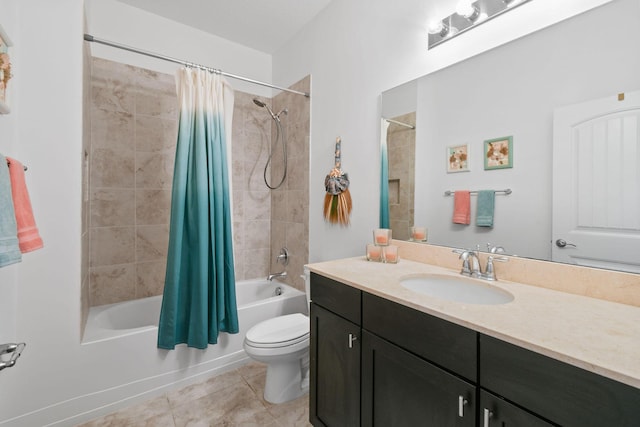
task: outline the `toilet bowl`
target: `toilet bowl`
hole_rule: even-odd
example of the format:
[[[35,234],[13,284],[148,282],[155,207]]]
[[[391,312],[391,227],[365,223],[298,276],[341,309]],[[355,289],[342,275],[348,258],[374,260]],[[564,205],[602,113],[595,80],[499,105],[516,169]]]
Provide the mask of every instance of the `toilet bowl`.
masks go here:
[[[264,393],[265,400],[272,403],[281,403],[298,398],[308,391],[309,330],[309,318],[301,313],[296,313],[266,320],[254,326],[247,332],[244,342],[244,348],[246,352],[252,359],[267,364],[267,370]]]
[[[309,337],[310,327],[309,318],[301,313],[295,313],[265,320],[252,327],[246,334],[244,341],[244,349],[248,356],[257,361],[267,364],[267,369],[264,393],[264,397],[266,401],[277,404],[298,398],[308,391],[309,383]],[[309,289],[308,272],[304,273],[307,295],[307,302],[309,302]]]

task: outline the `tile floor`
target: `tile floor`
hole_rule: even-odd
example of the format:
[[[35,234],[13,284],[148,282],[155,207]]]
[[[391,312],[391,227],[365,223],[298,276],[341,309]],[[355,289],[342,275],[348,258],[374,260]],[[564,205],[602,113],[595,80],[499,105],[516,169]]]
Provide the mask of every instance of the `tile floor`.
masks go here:
[[[277,405],[266,402],[263,397],[264,384],[266,373],[266,366],[255,361],[236,369],[213,377],[209,379],[163,395],[142,403],[85,423],[78,427],[138,427],[142,426],[155,427],[203,427],[208,426],[309,427],[308,394],[296,400]]]

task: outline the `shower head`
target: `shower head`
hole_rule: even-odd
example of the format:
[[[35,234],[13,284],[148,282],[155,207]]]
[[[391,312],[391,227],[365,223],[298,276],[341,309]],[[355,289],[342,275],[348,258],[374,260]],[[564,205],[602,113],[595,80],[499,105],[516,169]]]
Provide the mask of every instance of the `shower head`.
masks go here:
[[[258,99],[256,98],[254,98],[253,101],[257,106],[262,107],[266,107],[266,104]]]
[[[279,115],[274,114],[273,112],[266,103],[263,102],[256,98],[254,98],[253,101],[257,106],[266,108],[270,115],[271,115],[272,119],[280,121],[279,120]]]

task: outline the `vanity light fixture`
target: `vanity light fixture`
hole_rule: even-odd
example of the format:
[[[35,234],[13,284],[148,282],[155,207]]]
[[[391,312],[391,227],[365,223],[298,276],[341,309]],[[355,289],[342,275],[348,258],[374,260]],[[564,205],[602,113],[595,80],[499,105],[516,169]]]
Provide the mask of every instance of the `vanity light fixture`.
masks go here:
[[[433,21],[429,26],[428,47],[430,49],[472,28],[530,1],[532,0],[461,0],[457,3],[456,12],[443,19]]]

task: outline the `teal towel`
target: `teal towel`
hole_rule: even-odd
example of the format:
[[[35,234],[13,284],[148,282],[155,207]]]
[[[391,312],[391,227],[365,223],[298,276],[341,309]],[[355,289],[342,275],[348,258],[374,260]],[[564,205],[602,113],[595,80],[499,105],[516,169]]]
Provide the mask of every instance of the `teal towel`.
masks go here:
[[[491,190],[479,190],[477,197],[477,208],[476,225],[480,227],[493,227],[495,203],[495,191]]]
[[[17,235],[17,226],[12,197],[10,177],[6,158],[0,154],[0,268],[21,261],[22,257],[19,247]]]

